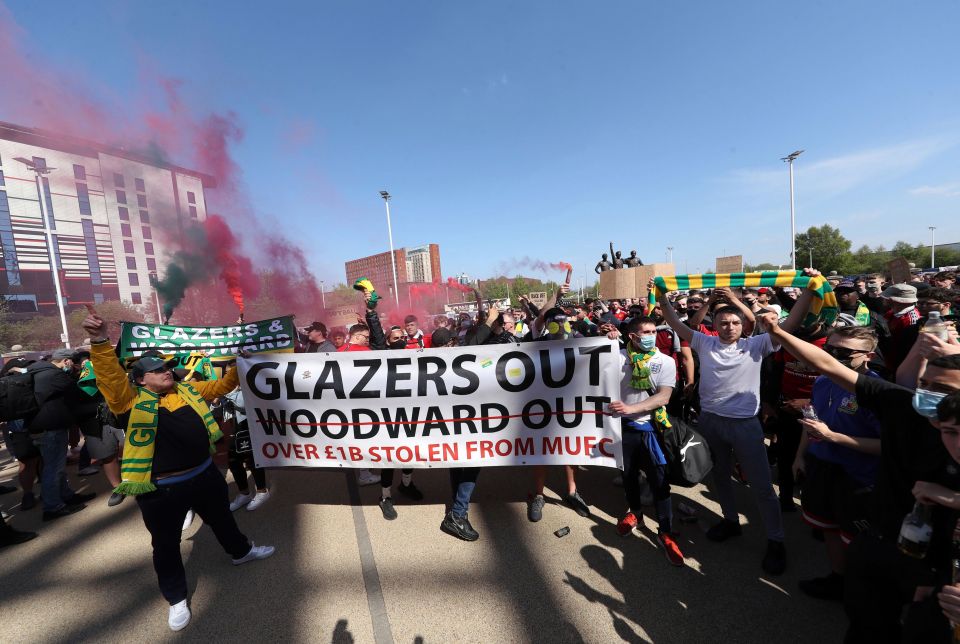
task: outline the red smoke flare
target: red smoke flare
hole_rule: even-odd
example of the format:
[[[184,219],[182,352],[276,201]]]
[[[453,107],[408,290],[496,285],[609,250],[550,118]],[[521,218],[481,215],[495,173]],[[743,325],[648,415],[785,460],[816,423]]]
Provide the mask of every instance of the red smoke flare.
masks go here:
[[[240,250],[238,242],[223,218],[218,215],[209,215],[204,224],[209,250],[213,252],[217,263],[220,267],[220,277],[226,285],[228,292],[237,306],[241,315],[244,311],[244,288],[246,287],[249,297],[257,297],[259,290],[259,281],[248,258],[238,255]]]
[[[452,277],[447,279],[447,286],[457,289],[459,291],[466,293],[472,293],[473,291],[472,287],[461,283],[454,278]]]

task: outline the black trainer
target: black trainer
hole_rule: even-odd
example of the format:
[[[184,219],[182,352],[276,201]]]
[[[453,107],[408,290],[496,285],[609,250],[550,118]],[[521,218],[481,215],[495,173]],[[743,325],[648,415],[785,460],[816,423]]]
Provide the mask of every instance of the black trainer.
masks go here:
[[[706,537],[712,541],[717,542],[722,542],[731,537],[742,535],[742,530],[739,523],[723,519],[706,531]]]
[[[36,496],[32,492],[28,492],[23,495],[20,508],[22,512],[23,511],[29,510],[35,507],[37,504]]]
[[[802,592],[811,597],[819,599],[834,601],[842,601],[843,597],[844,585],[843,576],[833,571],[829,576],[798,581],[798,585]]]
[[[37,533],[33,532],[20,531],[11,527],[4,522],[2,527],[0,527],[0,547],[8,546],[23,543],[37,537]]]
[[[69,499],[65,499],[65,503],[68,505],[81,505],[95,498],[97,493],[92,492],[90,493],[76,493],[71,497]]]
[[[4,485],[0,485],[0,495],[8,494],[11,493],[16,492],[18,488],[11,486]]]
[[[73,505],[68,504],[58,510],[52,511],[44,511],[41,519],[45,522],[50,521],[64,517],[80,511],[87,506],[83,504]]]
[[[479,533],[473,528],[468,519],[467,514],[462,517],[456,517],[452,511],[447,513],[440,527],[442,531],[463,540],[472,542],[479,539]]]
[[[398,518],[398,514],[391,498],[383,498],[379,503],[383,516],[387,520],[394,520]]]
[[[762,561],[762,567],[764,571],[771,575],[780,575],[786,570],[786,556],[785,547],[782,541],[768,540],[768,544],[766,553]]]
[[[421,501],[424,497],[423,493],[418,489],[412,481],[408,486],[401,483],[398,487],[398,492],[410,499],[414,501]]]
[[[588,505],[579,494],[578,490],[565,496],[566,503],[572,507],[579,516],[584,517],[588,517],[591,513]]]
[[[542,511],[545,504],[545,499],[543,495],[539,494],[531,497],[528,501],[528,520],[532,522],[539,522],[542,518]]]
[[[114,507],[122,503],[125,499],[125,495],[115,492],[113,492],[110,496],[107,503],[108,507]]]

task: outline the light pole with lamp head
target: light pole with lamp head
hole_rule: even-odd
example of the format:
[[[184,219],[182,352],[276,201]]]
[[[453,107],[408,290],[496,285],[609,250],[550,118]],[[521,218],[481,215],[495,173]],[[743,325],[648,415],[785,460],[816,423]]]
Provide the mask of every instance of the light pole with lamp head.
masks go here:
[[[796,252],[795,239],[796,237],[794,199],[794,189],[793,166],[794,160],[802,154],[805,150],[797,150],[787,156],[780,159],[788,164],[789,168],[790,204],[791,240],[791,264],[793,269],[796,270]]]
[[[388,231],[389,246],[393,277],[393,290],[396,304],[399,310],[399,295],[395,255],[393,246],[391,220],[390,213],[389,202],[391,195],[386,191],[380,191],[381,196],[385,202]]]
[[[669,246],[667,247],[668,255],[668,263],[672,264],[673,262],[673,252],[674,248],[673,246]]]
[[[41,180],[41,175],[46,175],[56,168],[39,165],[35,162],[22,157],[18,157],[13,160],[21,162],[30,170],[34,172],[35,176],[41,215],[43,222],[51,271],[54,283],[58,309],[62,327],[61,340],[66,348],[70,348],[70,344],[62,293],[52,234],[48,213],[45,204],[45,194]]]

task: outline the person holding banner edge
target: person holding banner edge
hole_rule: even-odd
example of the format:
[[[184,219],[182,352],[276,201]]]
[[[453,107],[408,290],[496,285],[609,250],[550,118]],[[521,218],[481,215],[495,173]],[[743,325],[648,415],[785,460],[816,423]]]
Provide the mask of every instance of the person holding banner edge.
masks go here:
[[[609,403],[609,411],[621,415],[624,474],[623,483],[629,507],[628,511],[617,525],[619,536],[628,537],[638,526],[637,514],[642,510],[641,489],[638,474],[643,471],[652,491],[658,523],[658,540],[669,563],[675,566],[683,566],[684,556],[672,535],[672,502],[667,475],[667,460],[657,440],[657,430],[651,422],[657,416],[662,422],[666,417],[666,406],[669,402],[676,382],[676,364],[672,358],[659,352],[656,346],[657,325],[651,317],[637,317],[626,323],[624,329],[629,343],[620,351],[621,379],[620,389],[621,399]],[[609,339],[618,339],[621,332],[613,331],[608,334]]]
[[[187,583],[180,550],[181,527],[188,510],[192,507],[211,528],[222,547],[230,554],[234,566],[271,556],[275,549],[270,546],[257,546],[241,533],[230,511],[227,484],[222,474],[212,461],[213,445],[222,435],[211,414],[207,402],[236,388],[238,381],[236,366],[229,369],[222,379],[191,384],[177,383],[165,361],[152,357],[142,358],[133,364],[132,384],[118,361],[106,333],[107,324],[91,305],[87,305],[89,314],[81,324],[91,339],[91,360],[98,377],[97,384],[111,411],[123,420],[127,428],[121,484],[114,491],[136,497],[145,524],[152,537],[153,561],[161,592],[169,604],[168,623],[171,630],[178,631],[186,627],[192,617],[187,602]]]

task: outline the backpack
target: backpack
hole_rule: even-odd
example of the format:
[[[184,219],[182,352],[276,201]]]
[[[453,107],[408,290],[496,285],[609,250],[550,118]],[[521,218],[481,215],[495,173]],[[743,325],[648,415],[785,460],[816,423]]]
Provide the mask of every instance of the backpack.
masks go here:
[[[667,478],[669,483],[682,487],[693,487],[700,483],[712,469],[713,463],[709,447],[703,437],[688,422],[676,417],[670,417],[670,427],[658,426],[661,446],[667,461]]]
[[[40,406],[36,398],[34,390],[34,375],[31,371],[27,373],[12,373],[0,378],[0,421],[10,421],[19,419],[30,420],[39,412]]]

